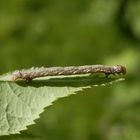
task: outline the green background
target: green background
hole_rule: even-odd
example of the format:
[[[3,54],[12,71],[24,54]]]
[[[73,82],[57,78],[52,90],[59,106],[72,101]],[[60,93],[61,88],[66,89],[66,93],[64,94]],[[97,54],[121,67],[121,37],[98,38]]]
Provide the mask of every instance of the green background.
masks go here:
[[[114,65],[121,64],[127,67],[127,73],[125,81],[109,86],[92,88],[78,94],[56,101],[53,106],[48,107],[41,115],[40,119],[36,120],[36,124],[28,127],[28,130],[23,131],[21,135],[14,135],[10,137],[0,137],[3,139],[15,139],[70,140],[140,140],[140,79],[140,28],[140,0],[10,0],[0,0],[0,70],[1,74],[17,69],[28,68],[35,66],[39,67],[42,66],[48,67],[53,66],[68,66],[75,65],[98,64]]]

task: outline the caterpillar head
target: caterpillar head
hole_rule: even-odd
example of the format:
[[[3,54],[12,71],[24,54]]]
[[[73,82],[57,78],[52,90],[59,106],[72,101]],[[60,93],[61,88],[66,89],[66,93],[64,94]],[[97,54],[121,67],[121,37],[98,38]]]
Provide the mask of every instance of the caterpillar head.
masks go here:
[[[116,65],[118,66],[114,66],[113,71],[114,73],[118,73],[118,74],[122,73],[124,76],[126,73],[126,68],[125,67],[121,65]]]

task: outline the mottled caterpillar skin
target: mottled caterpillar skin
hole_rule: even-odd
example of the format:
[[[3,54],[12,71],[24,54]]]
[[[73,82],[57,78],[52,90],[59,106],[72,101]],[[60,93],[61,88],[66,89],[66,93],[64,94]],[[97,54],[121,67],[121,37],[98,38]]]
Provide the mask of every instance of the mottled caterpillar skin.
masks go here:
[[[33,68],[26,70],[21,70],[13,72],[12,76],[12,80],[16,80],[21,79],[25,80],[30,81],[35,78],[40,77],[51,76],[68,75],[82,74],[93,73],[105,73],[106,75],[107,76],[111,74],[121,74],[121,72],[124,76],[126,73],[126,68],[124,66],[120,65],[112,66],[96,65],[87,65],[83,66],[77,66],[61,67],[57,67],[43,68],[45,67],[37,68]]]

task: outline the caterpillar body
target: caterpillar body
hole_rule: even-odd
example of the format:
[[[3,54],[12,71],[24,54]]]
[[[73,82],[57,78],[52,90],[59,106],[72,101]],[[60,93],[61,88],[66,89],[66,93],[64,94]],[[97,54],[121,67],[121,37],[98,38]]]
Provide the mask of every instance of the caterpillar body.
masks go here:
[[[77,66],[61,67],[55,67],[43,68],[45,67],[38,68],[34,68],[34,67],[30,69],[25,69],[16,71],[12,73],[12,80],[15,81],[19,79],[21,79],[25,80],[30,81],[35,78],[48,76],[52,76],[67,75],[83,74],[92,73],[105,73],[106,75],[107,76],[111,74],[121,74],[125,75],[126,73],[126,68],[124,66],[120,65],[113,66],[97,65],[86,65],[84,66]]]

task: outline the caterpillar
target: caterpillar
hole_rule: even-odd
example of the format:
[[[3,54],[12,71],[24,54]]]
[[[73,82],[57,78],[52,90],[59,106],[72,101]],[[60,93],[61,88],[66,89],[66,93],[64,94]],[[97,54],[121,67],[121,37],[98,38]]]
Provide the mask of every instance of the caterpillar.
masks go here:
[[[19,79],[21,79],[25,80],[30,81],[35,78],[48,76],[52,76],[67,75],[83,74],[92,73],[105,73],[106,75],[107,76],[111,74],[121,74],[125,75],[126,73],[126,68],[124,66],[120,65],[113,66],[97,65],[86,65],[84,66],[77,66],[61,67],[55,67],[43,68],[45,67],[38,68],[34,68],[34,67],[30,69],[25,69],[16,71],[12,73],[12,80],[15,81]]]

